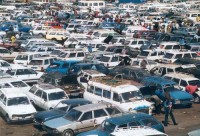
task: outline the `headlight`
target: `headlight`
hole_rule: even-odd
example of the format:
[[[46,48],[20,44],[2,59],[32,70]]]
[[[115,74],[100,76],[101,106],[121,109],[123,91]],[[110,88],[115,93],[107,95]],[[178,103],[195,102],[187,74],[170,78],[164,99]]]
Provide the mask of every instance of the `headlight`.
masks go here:
[[[180,104],[180,100],[176,100],[175,103],[176,104]]]

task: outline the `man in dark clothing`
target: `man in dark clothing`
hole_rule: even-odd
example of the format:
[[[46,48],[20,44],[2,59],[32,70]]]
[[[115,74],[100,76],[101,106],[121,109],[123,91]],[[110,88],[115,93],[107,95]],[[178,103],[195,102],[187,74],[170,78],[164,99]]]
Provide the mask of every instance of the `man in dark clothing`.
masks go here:
[[[168,117],[170,114],[170,116],[172,120],[174,125],[178,125],[177,124],[174,117],[172,107],[172,102],[170,96],[170,94],[167,88],[165,90],[165,100],[164,104],[165,116],[165,121],[163,122],[164,126],[167,126],[168,124]]]

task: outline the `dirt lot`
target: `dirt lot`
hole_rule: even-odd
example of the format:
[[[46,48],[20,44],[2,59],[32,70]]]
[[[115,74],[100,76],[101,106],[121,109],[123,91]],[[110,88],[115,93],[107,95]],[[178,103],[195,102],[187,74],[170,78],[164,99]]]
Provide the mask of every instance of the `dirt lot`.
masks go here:
[[[166,133],[170,136],[186,136],[186,134],[190,131],[197,129],[200,129],[200,104],[194,104],[192,108],[180,109],[175,109],[174,112],[175,117],[178,123],[177,127],[176,125],[175,127],[170,120],[168,127],[165,127],[165,129]],[[1,117],[0,120],[0,136],[43,136],[45,135],[41,133],[34,129],[33,124],[19,124],[7,125],[3,119]],[[163,121],[164,119],[164,115],[162,114],[160,115],[155,115],[155,116],[158,120]]]

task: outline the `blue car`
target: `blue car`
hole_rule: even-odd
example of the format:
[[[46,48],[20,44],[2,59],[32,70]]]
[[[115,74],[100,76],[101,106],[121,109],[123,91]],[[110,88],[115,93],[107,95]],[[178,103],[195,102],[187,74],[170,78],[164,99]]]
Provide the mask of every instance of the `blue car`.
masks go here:
[[[164,101],[165,99],[164,94],[164,90],[167,88],[169,91],[174,106],[184,106],[191,107],[193,102],[193,96],[190,94],[184,91],[178,89],[173,86],[177,84],[176,83],[170,80],[166,79],[162,77],[155,76],[149,77],[144,78],[142,82],[145,86],[143,90],[140,89],[140,90],[145,97],[144,93],[145,90],[147,95],[148,94],[148,90],[150,95],[152,95],[154,94],[149,91],[154,92],[155,96],[156,95],[162,100]],[[161,91],[156,91],[156,90],[160,90]],[[159,92],[160,93],[155,93],[157,92]],[[148,88],[150,89],[147,89]]]
[[[153,128],[159,131],[164,132],[164,128],[162,124],[156,119],[154,117],[144,113],[130,113],[126,114],[123,114],[125,115],[113,117],[105,120],[97,129],[82,133],[81,133],[76,136],[98,135],[99,136],[110,136],[110,132],[111,133],[119,128],[126,128],[137,126],[148,126]]]
[[[64,116],[68,111],[75,107],[88,104],[91,104],[91,102],[87,100],[83,99],[79,98],[81,99],[74,99],[64,100],[58,103],[56,107],[54,109],[47,111],[43,111],[39,112],[34,115],[35,128],[40,129],[38,130],[42,130],[42,126],[41,124],[45,121],[56,118]]]
[[[45,72],[58,72],[63,74],[67,74],[70,67],[79,62],[80,61],[74,60],[68,60],[66,61],[55,61],[48,66]]]
[[[11,27],[9,26],[12,26],[14,30],[15,31],[28,33],[32,28],[33,27],[22,25],[21,23],[15,22],[4,22],[0,24],[0,31],[10,31]]]

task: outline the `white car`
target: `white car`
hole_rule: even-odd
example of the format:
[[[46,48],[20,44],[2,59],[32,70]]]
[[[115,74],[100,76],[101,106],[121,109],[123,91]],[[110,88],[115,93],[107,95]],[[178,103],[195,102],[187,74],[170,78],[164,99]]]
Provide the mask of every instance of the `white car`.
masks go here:
[[[115,54],[111,54],[109,55],[103,55],[97,62],[104,65],[105,67],[112,68],[120,64],[121,61],[120,56],[121,55]]]
[[[26,91],[30,90],[31,87],[23,81],[12,77],[6,76],[8,77],[1,77],[0,80],[0,88],[6,88],[10,89],[17,88],[21,90],[23,92],[28,92]]]
[[[155,129],[148,127],[144,126],[144,127],[142,126],[140,127],[132,127],[128,129],[126,128],[121,128],[116,130],[109,135],[111,136],[169,136]]]
[[[67,95],[64,90],[61,89],[49,84],[39,84],[35,85],[26,93],[33,104],[45,110],[49,110],[54,108],[60,101],[64,100],[69,99]]]
[[[7,49],[2,47],[0,47],[0,58],[4,59],[5,60],[13,60],[18,54],[18,52],[11,52]]]
[[[5,89],[1,88],[3,89],[0,89],[0,111],[3,116],[4,116],[7,123],[23,121],[30,120],[32,120],[36,111],[35,109],[26,95],[19,90],[18,89],[14,89],[10,90],[10,88]]]
[[[24,67],[19,65],[17,66],[12,67],[12,69],[11,70],[7,70],[6,73],[10,74],[11,76],[21,80],[27,83],[28,84],[33,84],[37,83],[38,79],[43,75],[43,72],[37,72],[30,68]]]
[[[29,68],[31,68],[37,71],[44,71],[52,62],[56,60],[54,57],[39,57],[41,58],[36,58],[32,59],[28,65],[26,66]]]
[[[31,62],[30,61],[34,58],[41,57],[41,54],[40,53],[26,52],[22,52],[24,53],[19,53],[13,61],[14,64],[19,64],[24,66],[29,65],[27,64]]]
[[[84,59],[86,56],[86,54],[82,51],[84,50],[75,50],[69,51],[71,50],[67,51],[66,51],[59,55],[57,59],[65,61],[68,60],[80,60],[80,61]]]
[[[31,34],[34,35],[39,35],[44,37],[47,33],[47,31],[52,27],[50,26],[37,26],[35,27],[31,30],[30,31]]]
[[[3,71],[7,71],[7,70],[12,68],[12,65],[6,61],[2,60],[0,60],[0,71],[5,72]]]

